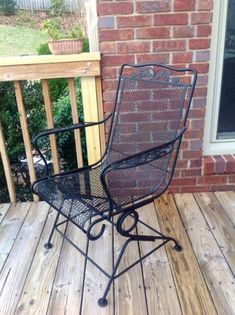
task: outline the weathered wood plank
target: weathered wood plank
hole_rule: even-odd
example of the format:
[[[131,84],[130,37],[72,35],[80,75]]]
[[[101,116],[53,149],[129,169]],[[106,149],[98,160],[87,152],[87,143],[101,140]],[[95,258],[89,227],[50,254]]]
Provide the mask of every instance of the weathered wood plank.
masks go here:
[[[233,224],[234,226],[235,224],[235,192],[231,191],[226,191],[228,192],[215,192],[215,194],[217,198],[221,204],[225,211],[228,216]]]
[[[14,244],[9,256],[2,270],[0,277],[0,289],[1,295],[0,294],[1,315],[9,314],[7,315],[14,314],[14,313],[24,285],[25,280],[27,276],[42,230],[43,229],[48,212],[49,206],[42,202],[30,208],[27,215],[23,225]]]
[[[5,217],[5,216],[10,208],[11,204],[9,203],[3,203],[1,204],[0,205],[0,223],[2,222]]]
[[[85,277],[84,292],[83,301],[82,314],[91,315],[95,314],[98,315],[109,315],[113,314],[113,309],[114,305],[113,300],[113,291],[111,286],[110,292],[107,297],[108,301],[108,305],[103,308],[99,307],[97,303],[98,299],[102,297],[108,281],[108,278],[89,262],[87,264]],[[106,229],[102,237],[98,240],[89,242],[88,255],[109,274],[111,273],[112,261],[112,243],[111,226],[108,224],[106,224]]]
[[[30,269],[27,277],[26,282],[23,288],[20,300],[19,300],[15,314],[23,314],[27,315],[34,314],[38,314],[43,315],[47,313],[47,309],[52,288],[55,275],[56,268],[58,263],[60,252],[62,244],[62,238],[59,234],[55,232],[52,240],[53,244],[52,248],[48,250],[43,247],[47,239],[50,232],[56,216],[56,212],[52,210],[50,212],[36,251],[31,268]]]
[[[54,122],[53,118],[52,105],[51,101],[49,88],[48,81],[46,80],[41,80],[43,93],[44,97],[45,109],[46,113],[47,123],[48,128],[54,128]],[[56,136],[54,135],[50,135],[49,138],[50,139],[51,153],[53,164],[54,172],[55,174],[59,173],[60,169],[59,164],[58,151],[57,147]]]
[[[172,244],[167,244],[166,247],[178,293],[179,298],[183,314],[187,315],[216,314],[215,308],[208,291],[198,264],[183,226],[176,207],[174,203],[172,195],[165,195],[155,201],[156,210],[162,232],[163,233],[177,239],[183,248],[183,252],[178,252],[173,249]]]
[[[0,81],[35,80],[43,79],[60,78],[82,77],[99,76],[100,74],[100,66],[99,61],[72,61],[74,62],[51,63],[45,63],[41,64],[39,63],[23,65],[12,66],[8,66],[0,67]]]
[[[144,291],[144,286],[140,263],[135,266],[115,280],[115,315],[121,315],[125,314],[132,315],[144,315],[148,314]],[[138,246],[136,241],[132,241],[128,246],[122,258],[118,272],[121,271],[139,258]],[[115,245],[114,249],[115,257],[120,252],[121,246],[126,239],[115,233]],[[128,227],[129,220],[125,221]]]
[[[89,62],[94,61],[98,61],[102,58],[99,52],[88,52],[90,53],[85,53],[66,55],[41,55],[19,56],[0,57],[0,63],[1,67],[7,66],[11,66],[14,67],[20,65],[45,64],[60,63],[68,63],[81,61],[85,61]]]
[[[166,252],[165,247],[163,246],[144,260],[143,265],[144,276],[146,288],[146,295],[147,297],[149,314],[168,315],[175,315],[182,314],[178,298],[176,289],[172,275],[168,258]],[[154,204],[149,204],[139,210],[140,219],[157,230],[160,230],[154,206]],[[141,252],[142,256],[146,254],[162,243],[162,241],[156,241],[154,242],[140,242]],[[138,230],[138,234],[151,235],[157,236],[154,232],[147,228],[143,224],[139,224]]]
[[[200,207],[201,208],[208,224],[212,232],[215,237],[220,248],[227,260],[235,276],[235,230],[233,225],[229,218],[224,211],[221,205],[213,193],[198,193],[194,195]]]
[[[47,313],[49,315],[65,315],[63,314],[75,315],[79,314],[79,312],[81,305],[81,301],[83,285],[83,278],[84,264],[85,260],[83,256],[70,244],[65,240],[62,247],[61,254],[59,259],[58,266],[51,296]],[[67,234],[82,250],[86,251],[86,239],[83,234],[83,233],[79,231],[77,227],[69,223]]]
[[[84,113],[85,122],[98,122],[99,118],[97,106],[97,102],[96,85],[95,77],[82,77],[81,80],[82,93]],[[97,125],[92,127],[88,127],[85,129],[86,135],[87,152],[89,164],[92,164],[99,160],[101,156],[101,150],[99,132],[99,128]]]
[[[206,210],[203,208],[201,210],[191,194],[177,194],[175,197],[176,202],[193,248],[203,274],[219,315],[235,314],[235,293],[234,278],[209,228],[202,214]]]
[[[2,159],[2,162],[5,176],[8,190],[11,203],[12,202],[16,202],[16,196],[15,187],[12,174],[9,160],[6,149],[5,145],[5,141],[2,125],[0,120],[0,159]]]
[[[16,204],[12,205],[10,209],[7,213],[5,217],[0,226],[0,241],[1,239],[0,246],[0,271],[1,271],[5,263],[13,245],[16,238],[23,223],[30,207],[30,203],[19,203],[21,204]]]

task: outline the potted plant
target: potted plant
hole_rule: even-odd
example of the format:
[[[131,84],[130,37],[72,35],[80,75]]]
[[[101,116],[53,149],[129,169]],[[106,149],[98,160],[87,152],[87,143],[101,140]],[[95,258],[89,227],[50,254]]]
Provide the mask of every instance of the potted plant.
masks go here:
[[[83,48],[84,37],[84,33],[82,27],[79,25],[74,26],[71,30],[63,30],[61,26],[60,19],[61,18],[53,18],[55,19],[50,19],[45,21],[43,27],[43,29],[47,31],[47,32],[51,38],[48,43],[49,48],[52,54],[58,55],[59,54],[77,54],[82,52]]]

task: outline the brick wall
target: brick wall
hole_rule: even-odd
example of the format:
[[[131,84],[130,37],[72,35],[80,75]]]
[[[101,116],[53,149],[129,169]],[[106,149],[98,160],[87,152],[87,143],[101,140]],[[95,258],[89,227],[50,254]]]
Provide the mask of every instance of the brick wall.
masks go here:
[[[204,121],[207,94],[208,74],[210,55],[210,42],[213,7],[213,0],[169,0],[143,1],[139,0],[127,1],[115,0],[111,1],[99,0],[98,5],[100,49],[102,54],[102,67],[104,110],[109,113],[112,108],[115,94],[117,73],[121,64],[126,63],[132,63],[155,62],[173,65],[177,67],[193,67],[197,69],[199,74],[193,102],[189,116],[188,129],[185,135],[174,178],[171,185],[171,191],[179,192],[226,189],[235,188],[235,175],[231,175],[235,171],[234,156],[212,157],[203,158],[202,153]]]

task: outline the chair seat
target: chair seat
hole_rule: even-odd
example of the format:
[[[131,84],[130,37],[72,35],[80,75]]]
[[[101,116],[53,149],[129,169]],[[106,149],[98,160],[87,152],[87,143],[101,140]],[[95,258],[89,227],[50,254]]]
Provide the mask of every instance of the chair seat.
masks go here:
[[[89,219],[93,217],[109,210],[109,202],[107,197],[100,182],[100,166],[95,168],[82,171],[78,171],[69,174],[63,173],[57,176],[50,178],[45,178],[38,181],[34,184],[34,190],[39,196],[76,225],[81,228],[86,229],[86,225],[89,225]]]

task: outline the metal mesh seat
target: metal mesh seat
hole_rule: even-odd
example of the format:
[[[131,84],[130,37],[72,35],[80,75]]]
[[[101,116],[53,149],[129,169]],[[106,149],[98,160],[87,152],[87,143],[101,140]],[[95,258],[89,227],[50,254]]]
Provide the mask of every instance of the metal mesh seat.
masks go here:
[[[52,230],[45,246],[50,249],[53,232],[56,229],[67,239],[91,262],[109,278],[107,286],[102,297],[98,302],[100,306],[104,306],[108,303],[106,298],[112,281],[138,263],[160,247],[170,241],[174,242],[177,251],[183,250],[176,240],[159,232],[139,219],[138,209],[162,195],[168,187],[172,179],[183,135],[186,129],[186,123],[196,82],[196,72],[191,69],[177,69],[167,66],[155,64],[146,64],[144,65],[123,65],[120,72],[114,110],[104,121],[73,125],[65,128],[51,129],[43,132],[35,138],[35,146],[43,160],[46,161],[38,146],[38,139],[52,135],[92,126],[104,123],[109,133],[106,150],[103,157],[96,163],[87,167],[50,176],[47,168],[47,177],[36,181],[32,187],[33,191],[52,206],[58,213]],[[111,275],[105,271],[63,233],[59,230],[59,226],[67,221],[74,224],[86,234],[89,240],[95,240],[101,237],[105,228],[104,223],[97,234],[92,233],[93,226],[101,222],[108,222],[116,227],[117,232],[127,238],[119,254]],[[132,241],[154,241],[161,240],[161,244],[121,272],[117,274],[119,264],[127,246]],[[148,235],[137,235],[134,231],[138,224],[142,224],[152,232]],[[131,218],[133,223],[127,229],[124,223],[127,218]],[[58,223],[59,215],[63,215],[66,219],[62,223]]]

